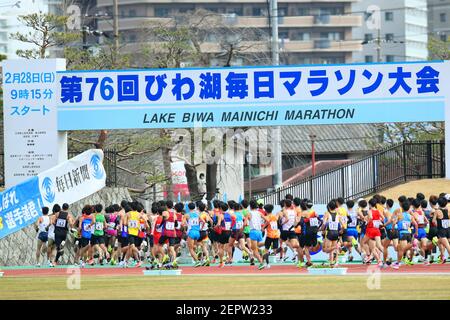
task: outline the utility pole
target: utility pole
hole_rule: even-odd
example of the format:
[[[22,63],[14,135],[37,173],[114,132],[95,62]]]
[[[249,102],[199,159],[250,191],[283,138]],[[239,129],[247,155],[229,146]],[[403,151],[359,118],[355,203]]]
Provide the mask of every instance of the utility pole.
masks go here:
[[[272,129],[272,137],[273,141],[272,148],[273,174],[273,184],[274,190],[282,186],[282,159],[281,136],[281,130],[280,126],[277,126]],[[271,46],[272,60],[272,64],[275,66],[279,65],[279,53],[278,30],[278,15],[277,0],[271,0],[271,13],[272,41]]]
[[[312,166],[312,175],[314,178],[315,174],[315,143],[316,135],[312,134],[309,135],[309,136],[311,140],[311,144]]]
[[[113,0],[113,22],[114,42],[114,46],[115,54],[117,54],[119,47],[119,19],[118,0]]]
[[[378,26],[377,44],[377,49],[376,47],[377,55],[377,62],[381,62],[381,26],[382,25]]]

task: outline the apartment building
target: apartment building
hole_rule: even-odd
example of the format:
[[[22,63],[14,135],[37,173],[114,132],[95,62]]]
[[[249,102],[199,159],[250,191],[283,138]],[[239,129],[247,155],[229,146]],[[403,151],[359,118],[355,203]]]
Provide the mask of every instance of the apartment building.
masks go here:
[[[360,15],[363,20],[362,28],[353,28],[353,38],[363,40],[363,50],[355,53],[354,58],[355,62],[378,62],[419,61],[428,59],[428,33],[427,0],[399,0],[395,1],[387,0],[379,0],[375,2],[372,0],[363,0],[353,4],[353,12]],[[374,12],[371,8],[376,8],[380,9]]]
[[[450,41],[450,0],[428,0],[428,27],[430,35],[443,41]]]
[[[351,14],[352,4],[358,0],[341,0],[331,1],[317,0],[301,1],[285,0],[278,2],[278,11],[280,50],[280,61],[284,64],[343,63],[352,62],[354,52],[362,50],[361,41],[352,40],[352,30],[362,25],[362,17]],[[258,52],[270,54],[269,37],[270,33],[269,0],[249,0],[245,1],[229,0],[143,0],[139,1],[127,0],[119,0],[119,26],[122,44],[126,43],[129,51],[133,51],[137,49],[142,41],[140,37],[142,27],[152,22],[156,22],[168,25],[173,17],[192,12],[199,9],[203,9],[223,17],[230,28],[252,28],[265,31],[263,36],[259,35],[244,40],[258,44],[254,46]],[[113,12],[113,0],[97,0],[97,11],[106,13],[112,18]],[[112,32],[112,20],[98,20],[98,28],[103,31]],[[236,65],[249,64],[243,58],[237,58],[231,64]],[[214,39],[210,39],[211,44],[204,44],[213,54],[216,49],[214,45]]]

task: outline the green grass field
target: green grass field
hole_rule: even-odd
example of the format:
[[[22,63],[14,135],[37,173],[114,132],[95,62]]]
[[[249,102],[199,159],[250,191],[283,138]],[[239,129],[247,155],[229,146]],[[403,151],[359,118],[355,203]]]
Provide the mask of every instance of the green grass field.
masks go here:
[[[262,299],[266,300],[277,299],[450,299],[450,276],[382,276],[380,284],[380,289],[372,290],[367,289],[367,276],[345,276],[341,277],[329,276],[316,277],[308,276],[235,276],[219,276],[145,277],[141,276],[119,277],[92,276],[82,277],[79,290],[67,290],[67,277],[60,276],[50,277],[36,277],[0,278],[0,299],[134,299]]]

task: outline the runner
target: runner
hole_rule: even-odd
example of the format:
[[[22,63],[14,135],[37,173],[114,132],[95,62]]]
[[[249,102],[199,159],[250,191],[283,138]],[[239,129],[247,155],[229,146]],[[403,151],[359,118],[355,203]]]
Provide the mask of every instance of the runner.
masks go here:
[[[306,208],[302,213],[303,227],[304,241],[305,249],[307,252],[307,256],[308,260],[305,267],[309,267],[313,265],[310,256],[310,252],[317,252],[320,248],[320,244],[318,244],[317,236],[321,222],[319,215],[313,209],[313,203],[307,199],[303,202]]]
[[[347,248],[348,254],[348,260],[349,262],[353,261],[352,249],[354,248],[360,256],[361,253],[358,247],[358,233],[357,229],[358,223],[358,212],[354,209],[355,203],[353,200],[348,200],[346,203],[347,211],[348,215],[347,228],[342,238],[344,246]]]
[[[236,221],[232,228],[232,230],[228,245],[228,263],[231,264],[233,256],[233,248],[236,241],[238,247],[242,252],[242,253],[246,252],[249,257],[253,258],[252,252],[246,247],[245,238],[243,231],[244,229],[244,225],[246,222],[247,218],[244,218],[241,205],[238,203],[234,203],[234,212],[231,214],[235,221]]]
[[[444,255],[445,249],[450,256],[450,243],[449,245],[450,237],[450,219],[448,210],[447,206],[449,201],[444,197],[440,197],[437,202],[439,208],[435,212],[433,220],[437,226],[437,235],[439,239],[440,257],[441,263],[447,262]]]
[[[409,200],[402,200],[401,209],[400,213],[397,216],[397,228],[399,231],[399,241],[397,255],[397,261],[391,265],[395,269],[399,269],[401,263],[405,261],[404,256],[407,252],[412,246],[412,238],[411,225],[414,225],[417,233],[417,224],[413,216],[409,215],[410,205]]]
[[[272,251],[276,255],[282,249],[279,245],[280,231],[278,227],[278,216],[273,213],[274,206],[271,204],[265,204],[264,209],[267,214],[266,216],[263,216],[263,218],[266,222],[264,227],[267,228],[267,233],[264,244],[265,248],[263,259],[266,263],[265,267],[270,269],[270,264],[269,257]]]
[[[202,265],[202,264],[199,260],[198,256],[194,249],[197,245],[197,243],[200,239],[200,231],[201,217],[196,209],[196,205],[192,202],[188,203],[189,212],[184,215],[183,220],[183,224],[187,226],[187,245],[192,258],[194,259],[194,267],[198,267]],[[179,203],[175,205],[177,213],[183,211],[183,204]]]
[[[263,220],[264,219],[262,213],[258,211],[258,206],[255,200],[250,200],[250,212],[249,219],[250,231],[249,235],[251,242],[251,249],[254,256],[259,262],[258,270],[260,270],[264,268],[263,260],[259,252],[259,245],[262,240],[262,236],[261,227]]]
[[[142,263],[139,258],[139,252],[136,246],[139,244],[139,240],[138,236],[139,232],[139,221],[143,215],[138,211],[138,206],[136,202],[132,202],[130,207],[131,211],[126,212],[126,224],[128,227],[128,249],[125,258],[124,267],[133,266],[139,267]],[[133,262],[130,262],[131,258],[135,258]]]
[[[396,252],[398,249],[399,234],[397,228],[397,213],[393,210],[394,202],[392,199],[388,199],[386,203],[387,207],[385,213],[384,223],[386,231],[386,239],[382,240],[383,248],[383,261],[388,265],[392,264],[392,259],[388,257],[388,249],[391,244]]]
[[[328,240],[324,246],[323,251],[329,254],[329,262],[331,267],[337,265],[337,256],[339,251],[339,247],[338,242],[342,227],[341,217],[336,210],[337,208],[336,202],[333,200],[328,203],[327,207],[327,211],[324,215],[323,222],[321,229],[322,231],[326,231],[326,239]]]
[[[380,228],[383,227],[384,216],[382,212],[377,209],[377,204],[378,202],[376,198],[369,199],[369,212],[366,218],[367,224],[365,237],[369,238],[365,241],[369,243],[370,255],[363,261],[366,263],[370,263],[370,262],[374,256],[377,262],[380,267],[384,264],[381,258],[381,255],[384,249],[381,243],[381,235]]]
[[[235,218],[231,216],[228,211],[229,207],[226,203],[222,202],[220,205],[220,209],[219,216],[218,225],[221,229],[220,234],[218,240],[218,246],[219,252],[218,250],[219,260],[219,267],[225,267],[225,254],[228,248],[227,248],[230,236],[231,236],[231,231],[236,222]]]
[[[105,210],[108,215],[106,216],[107,226],[106,232],[108,241],[108,251],[111,255],[111,262],[110,260],[111,265],[115,265],[117,262],[117,257],[119,252],[118,249],[118,227],[120,223],[120,208],[118,204],[114,204],[108,208],[108,211]]]
[[[104,259],[109,260],[110,256],[107,249],[105,245],[105,237],[104,230],[106,229],[107,225],[105,217],[102,212],[104,207],[100,204],[96,204],[94,207],[94,213],[93,218],[91,224],[94,230],[91,236],[91,244],[94,256],[97,252],[99,256],[98,261],[102,266],[104,263]]]
[[[281,225],[281,232],[280,237],[294,253],[295,256],[297,253],[297,248],[299,248],[299,244],[297,236],[294,230],[296,224],[298,224],[299,220],[298,215],[297,217],[297,212],[293,209],[291,200],[287,199],[284,202],[284,206],[282,210],[280,215]]]
[[[87,260],[89,257],[88,264],[93,264],[93,259],[89,256],[88,252],[90,247],[90,243],[92,235],[93,230],[92,225],[93,220],[94,222],[94,218],[92,215],[93,209],[91,205],[86,205],[82,210],[82,217],[80,220],[78,233],[81,234],[80,245],[81,249],[79,251],[79,257],[75,257],[80,259],[80,267],[84,267]]]
[[[40,261],[41,253],[43,253],[46,248],[47,243],[48,239],[48,228],[50,224],[50,218],[48,215],[49,211],[49,207],[42,207],[42,216],[38,218],[37,222],[35,223],[35,227],[37,234],[37,239],[36,262],[36,266],[39,267],[41,266]]]
[[[69,205],[65,202],[61,211],[59,205],[55,204],[53,210],[55,214],[52,220],[52,224],[55,225],[55,244],[57,249],[57,253],[54,261],[52,266],[56,266],[60,257],[64,254],[64,248],[67,236],[68,230],[73,227],[73,219],[72,214],[68,213]]]
[[[209,234],[208,232],[209,228],[213,225],[213,221],[211,217],[207,211],[205,203],[201,202],[197,205],[200,212],[200,237],[199,241],[202,248],[202,266],[210,266],[210,261],[208,249],[208,241],[210,241],[212,248],[212,243],[209,238]]]
[[[118,253],[119,265],[124,268],[125,264],[125,259],[124,261],[125,256],[128,251],[129,242],[128,239],[127,212],[132,210],[128,202],[124,200],[121,202],[119,214],[119,219],[118,242]]]
[[[420,244],[419,248],[421,256],[424,258],[424,264],[429,265],[429,261],[425,258],[426,256],[426,252],[428,248],[428,243],[427,234],[425,229],[429,223],[429,222],[422,208],[421,199],[422,194],[418,194],[420,198],[416,198],[412,203],[413,209],[413,215],[418,225],[418,230],[417,235],[415,238]]]
[[[162,229],[162,233],[160,238],[159,243],[162,247],[167,241],[168,249],[168,255],[164,255],[162,262],[163,266],[168,262],[171,262],[171,266],[176,268],[178,266],[176,260],[177,256],[174,247],[177,242],[177,236],[176,229],[177,219],[176,215],[174,211],[169,211],[166,206],[162,206],[163,211],[162,216],[163,220]]]

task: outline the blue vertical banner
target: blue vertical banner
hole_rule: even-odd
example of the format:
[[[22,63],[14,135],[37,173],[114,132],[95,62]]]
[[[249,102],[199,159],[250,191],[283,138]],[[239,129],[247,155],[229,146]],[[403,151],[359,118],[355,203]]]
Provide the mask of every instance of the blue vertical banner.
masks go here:
[[[39,190],[38,177],[33,177],[11,188],[9,188],[0,194],[1,207],[0,214],[0,239],[6,236],[30,225],[36,221],[38,217],[42,215],[41,209],[43,205],[42,197]]]

